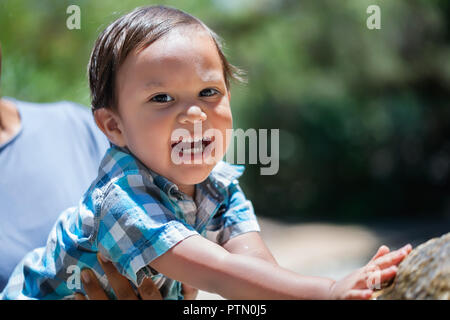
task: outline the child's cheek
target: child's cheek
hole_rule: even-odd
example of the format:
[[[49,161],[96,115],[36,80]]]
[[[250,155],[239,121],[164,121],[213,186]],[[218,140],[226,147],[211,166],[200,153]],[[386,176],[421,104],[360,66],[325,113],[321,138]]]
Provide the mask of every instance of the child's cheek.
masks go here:
[[[216,108],[215,112],[218,119],[220,119],[221,125],[221,127],[225,127],[227,129],[231,129],[233,125],[231,108],[229,104],[225,103],[221,105],[219,106],[221,107]]]

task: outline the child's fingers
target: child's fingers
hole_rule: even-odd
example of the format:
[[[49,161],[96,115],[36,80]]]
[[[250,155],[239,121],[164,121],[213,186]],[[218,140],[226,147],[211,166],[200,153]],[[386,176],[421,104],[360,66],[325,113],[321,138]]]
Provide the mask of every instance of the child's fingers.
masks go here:
[[[368,275],[366,279],[366,283],[365,287],[369,288],[370,289],[381,289],[383,283],[385,283],[392,279],[396,274],[398,270],[397,266],[392,266],[388,268],[383,270],[377,270],[370,273]]]
[[[382,283],[386,282],[392,279],[397,274],[398,268],[397,266],[392,266],[388,268],[381,271],[380,280],[381,284]]]
[[[370,261],[373,261],[378,258],[390,252],[390,250],[386,245],[382,245],[382,247],[381,245],[377,252],[374,256]]]
[[[390,266],[399,264],[409,253],[412,249],[410,245],[408,245],[398,250],[394,251],[393,251],[381,257],[380,257],[373,261],[373,262],[378,268],[383,269],[390,267]]]
[[[373,291],[369,289],[362,290],[354,289],[355,290],[350,290],[344,297],[344,299],[355,300],[365,300],[370,299],[373,293]]]

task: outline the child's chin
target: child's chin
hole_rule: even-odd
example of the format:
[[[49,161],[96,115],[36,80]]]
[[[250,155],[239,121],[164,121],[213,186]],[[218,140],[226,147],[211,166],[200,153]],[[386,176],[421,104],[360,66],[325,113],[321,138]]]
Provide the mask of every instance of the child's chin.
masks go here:
[[[215,165],[208,165],[202,164],[204,165],[189,165],[189,168],[185,168],[184,170],[181,170],[180,175],[177,180],[181,183],[187,185],[192,185],[200,183],[204,181],[209,175],[214,166]]]

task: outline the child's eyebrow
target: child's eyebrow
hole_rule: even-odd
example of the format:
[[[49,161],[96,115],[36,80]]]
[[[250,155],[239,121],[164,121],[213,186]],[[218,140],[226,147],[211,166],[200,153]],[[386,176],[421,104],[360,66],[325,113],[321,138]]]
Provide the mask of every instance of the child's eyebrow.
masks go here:
[[[202,77],[202,81],[206,83],[207,82],[220,82],[224,79],[223,78],[222,74],[218,74],[214,72],[206,74]]]
[[[163,82],[155,80],[152,80],[147,82],[146,81],[145,86],[146,88],[153,87],[163,87],[165,84]]]
[[[203,80],[204,84],[209,83],[219,84],[220,85],[224,83],[223,78],[217,77],[219,78],[213,77],[215,78],[210,78]]]
[[[145,88],[158,88],[165,87],[166,85],[164,82],[156,80],[151,80],[145,83]],[[224,79],[220,76],[209,76],[202,79],[203,84],[204,83],[213,83],[222,84],[223,80]]]

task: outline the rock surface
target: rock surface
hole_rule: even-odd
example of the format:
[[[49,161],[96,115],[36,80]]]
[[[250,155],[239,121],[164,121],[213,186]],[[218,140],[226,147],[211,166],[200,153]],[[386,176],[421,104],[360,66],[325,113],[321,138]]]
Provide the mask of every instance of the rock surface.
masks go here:
[[[392,284],[388,287],[374,294],[374,298],[378,300],[450,300],[450,232],[438,238],[434,238],[418,246],[400,263],[397,275]]]

